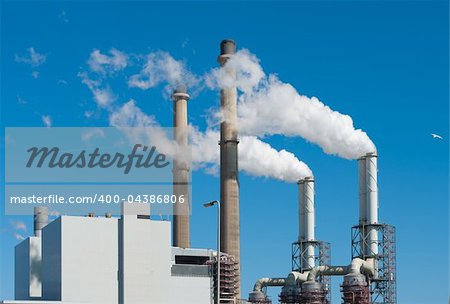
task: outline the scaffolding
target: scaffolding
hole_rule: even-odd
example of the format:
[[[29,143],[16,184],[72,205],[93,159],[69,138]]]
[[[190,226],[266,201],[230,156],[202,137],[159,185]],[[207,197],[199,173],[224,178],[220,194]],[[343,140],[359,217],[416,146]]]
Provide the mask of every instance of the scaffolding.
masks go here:
[[[238,283],[238,270],[239,272],[238,264],[235,260],[233,256],[222,253],[220,257],[220,294],[219,298],[220,300],[220,304],[233,303],[238,303],[237,297]],[[218,303],[217,298],[217,258],[211,261],[212,267],[213,293],[215,303]]]
[[[370,258],[375,258],[376,270],[377,275],[373,278],[370,278],[370,286],[371,304],[397,304],[396,281],[396,250],[395,227],[387,224],[366,224],[352,227],[351,237],[352,241],[352,258],[359,258],[363,259]],[[370,248],[368,231],[376,230],[378,234],[378,254],[371,252],[365,253],[363,248]]]
[[[331,265],[331,247],[330,243],[322,241],[308,241],[300,240],[292,244],[292,271],[302,272],[311,270],[314,266],[318,266]],[[326,298],[329,304],[331,302],[331,280],[330,276],[326,276],[320,275],[318,282],[322,283],[325,291],[326,291]],[[314,265],[308,265],[308,254],[307,249],[310,245],[314,247]]]

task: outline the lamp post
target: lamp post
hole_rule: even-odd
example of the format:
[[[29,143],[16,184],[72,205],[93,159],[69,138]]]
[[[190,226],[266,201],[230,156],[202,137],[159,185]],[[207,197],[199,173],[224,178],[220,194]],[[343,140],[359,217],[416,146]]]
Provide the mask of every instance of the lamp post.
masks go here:
[[[216,200],[203,204],[205,208],[213,207],[215,205],[219,206],[218,207],[218,229],[217,236],[217,304],[220,304],[220,254],[220,245],[221,247],[220,240],[220,232],[221,234],[220,227],[221,227],[220,222],[220,201]]]

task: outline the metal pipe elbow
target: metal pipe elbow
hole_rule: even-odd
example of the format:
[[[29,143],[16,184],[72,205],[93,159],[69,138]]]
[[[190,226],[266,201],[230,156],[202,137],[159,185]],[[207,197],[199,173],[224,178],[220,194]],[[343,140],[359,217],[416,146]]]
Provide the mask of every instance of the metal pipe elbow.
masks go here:
[[[257,280],[254,286],[253,291],[261,291],[264,287],[269,286],[284,286],[286,282],[286,278],[259,278],[261,279]]]

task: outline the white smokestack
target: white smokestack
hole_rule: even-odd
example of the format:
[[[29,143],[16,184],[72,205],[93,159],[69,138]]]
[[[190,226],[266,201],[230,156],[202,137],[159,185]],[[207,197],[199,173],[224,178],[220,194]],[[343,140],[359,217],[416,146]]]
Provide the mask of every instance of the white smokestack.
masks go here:
[[[299,186],[299,233],[299,241],[315,241],[315,225],[314,186],[314,177],[306,177],[298,182]],[[311,269],[315,266],[315,258],[314,245],[310,244],[302,245],[301,252],[305,253],[304,256],[305,258],[302,262],[302,268],[306,268]]]

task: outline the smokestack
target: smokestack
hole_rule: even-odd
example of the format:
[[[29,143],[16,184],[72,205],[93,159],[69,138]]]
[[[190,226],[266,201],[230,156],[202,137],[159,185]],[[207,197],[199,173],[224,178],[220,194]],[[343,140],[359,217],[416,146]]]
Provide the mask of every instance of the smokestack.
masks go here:
[[[220,127],[221,131],[220,142],[220,187],[222,210],[221,215],[221,246],[220,250],[233,256],[238,265],[237,276],[237,288],[236,293],[238,298],[240,298],[240,232],[239,209],[239,191],[238,168],[238,158],[237,117],[237,91],[236,87],[221,88],[221,108],[223,116],[223,121]],[[229,58],[235,54],[236,50],[236,43],[232,40],[222,40],[220,47],[221,53],[217,60],[223,68]],[[232,79],[236,79],[236,71],[228,67],[226,72]]]
[[[41,237],[42,233],[42,229],[48,224],[48,211],[47,207],[40,206],[38,207],[34,207],[34,235],[37,237]]]
[[[359,159],[359,194],[360,200],[359,221],[361,226],[376,224],[378,223],[378,206],[377,161],[378,155],[375,153],[368,153]],[[368,226],[370,227],[362,227],[361,234],[365,241],[362,240],[362,251],[366,257],[372,257],[378,254],[378,232],[376,228]]]
[[[174,160],[173,177],[173,187],[174,195],[177,197],[183,196],[185,200],[183,204],[176,203],[174,206],[173,227],[173,246],[177,247],[186,248],[190,248],[190,213],[189,190],[188,186],[189,182],[189,167],[186,160],[183,156],[187,150],[188,142],[188,128],[187,107],[187,103],[190,97],[187,93],[186,87],[179,85],[172,95],[174,112],[174,138],[177,143],[179,148],[178,153]]]
[[[299,240],[303,242],[314,241],[315,239],[315,219],[314,196],[314,177],[306,177],[298,182],[299,188],[299,213],[300,211],[299,220]],[[314,245],[306,243],[307,244],[302,245],[301,252],[306,252],[305,258],[302,262],[302,268],[307,268],[312,269],[315,265],[315,258]]]

